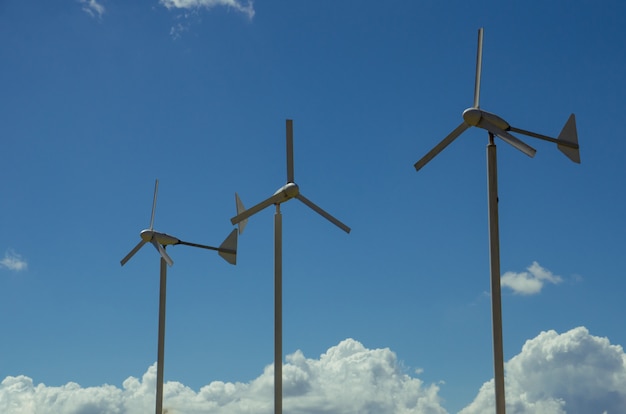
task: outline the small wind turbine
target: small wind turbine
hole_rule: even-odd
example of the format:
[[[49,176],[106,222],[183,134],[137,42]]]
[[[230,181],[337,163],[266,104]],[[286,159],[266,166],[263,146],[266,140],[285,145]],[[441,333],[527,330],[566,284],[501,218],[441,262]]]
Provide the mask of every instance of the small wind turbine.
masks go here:
[[[158,188],[158,178],[155,183],[152,211],[149,229],[142,230],[140,234],[141,240],[120,262],[122,266],[136,254],[143,245],[149,242],[154,246],[161,256],[160,265],[160,287],[159,310],[158,343],[156,397],[156,414],[162,414],[163,386],[164,339],[165,335],[165,313],[166,303],[167,265],[172,266],[174,262],[166,252],[165,248],[169,245],[184,245],[217,251],[219,255],[225,259],[229,264],[236,264],[237,237],[237,229],[233,230],[225,240],[219,247],[215,247],[182,241],[174,237],[164,233],[157,232],[153,230]]]
[[[571,114],[557,139],[548,136],[513,127],[502,118],[492,113],[480,109],[479,104],[482,58],[483,28],[478,30],[478,42],[474,96],[473,106],[463,111],[463,122],[413,166],[418,171],[472,125],[488,131],[489,141],[487,148],[488,176],[488,203],[490,246],[490,263],[493,334],[496,414],[505,414],[505,404],[502,329],[500,278],[499,240],[496,149],[493,137],[498,137],[532,158],[535,154],[536,150],[512,135],[510,131],[551,142],[556,143],[559,150],[575,163],[580,163],[579,147],[575,119],[575,115]]]
[[[274,378],[274,400],[275,414],[282,414],[282,215],[280,211],[280,204],[294,198],[299,200],[319,214],[346,232],[350,233],[350,228],[305,197],[300,193],[298,185],[294,181],[293,148],[293,121],[288,119],[286,123],[287,173],[287,183],[276,191],[271,197],[246,210],[238,195],[235,194],[238,214],[231,219],[232,224],[238,224],[240,233],[242,232],[249,217],[273,204],[277,207],[274,217],[275,249],[275,321]]]

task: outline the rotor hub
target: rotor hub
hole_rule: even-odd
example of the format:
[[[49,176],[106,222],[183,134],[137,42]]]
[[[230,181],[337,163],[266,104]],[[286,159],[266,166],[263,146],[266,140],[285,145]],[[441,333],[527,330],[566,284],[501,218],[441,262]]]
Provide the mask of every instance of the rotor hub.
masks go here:
[[[481,128],[488,129],[484,125],[487,123],[496,126],[496,127],[505,131],[509,131],[511,128],[510,124],[505,120],[499,116],[495,114],[476,108],[467,108],[463,113],[463,118],[466,123],[471,126],[476,126]]]
[[[474,108],[467,108],[463,113],[463,118],[466,123],[471,126],[478,126],[479,123],[482,117],[482,112],[480,109]]]
[[[290,182],[276,191],[275,194],[281,194],[284,196],[284,200],[280,201],[282,202],[286,201],[299,195],[299,188],[297,184]]]
[[[150,242],[154,236],[154,231],[149,229],[144,229],[146,230],[142,230],[140,234],[141,239],[147,242]]]

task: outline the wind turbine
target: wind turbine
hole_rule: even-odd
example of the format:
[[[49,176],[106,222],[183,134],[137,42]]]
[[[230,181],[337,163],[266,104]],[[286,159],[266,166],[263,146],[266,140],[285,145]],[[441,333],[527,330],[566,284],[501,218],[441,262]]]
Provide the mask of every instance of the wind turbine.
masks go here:
[[[463,111],[463,122],[413,166],[418,171],[467,129],[472,126],[487,130],[489,138],[487,149],[488,181],[488,203],[490,250],[490,265],[494,359],[496,414],[505,414],[505,403],[501,305],[498,208],[496,148],[494,137],[499,138],[531,157],[535,156],[536,150],[514,136],[509,132],[513,132],[555,143],[558,149],[575,163],[580,163],[579,147],[575,119],[575,115],[571,114],[565,125],[557,138],[555,138],[514,127],[497,115],[480,109],[479,104],[482,63],[483,28],[479,28],[478,33],[478,42],[474,96],[473,106]]]
[[[157,362],[156,405],[156,414],[162,414],[163,390],[163,376],[165,325],[166,296],[167,274],[167,265],[172,266],[174,262],[166,252],[166,246],[171,245],[184,245],[217,251],[219,255],[229,263],[235,265],[236,261],[237,239],[237,229],[233,230],[219,247],[215,247],[182,241],[177,238],[164,233],[154,231],[154,222],[158,188],[158,178],[155,185],[151,218],[149,228],[141,231],[140,236],[142,240],[120,261],[123,267],[141,248],[145,244],[149,242],[155,247],[161,257],[160,264],[160,284],[159,307],[158,344]]]
[[[301,194],[298,186],[294,181],[293,144],[293,121],[288,119],[286,123],[287,173],[287,183],[276,191],[271,197],[246,210],[238,195],[235,194],[237,210],[237,215],[230,219],[233,225],[238,224],[240,234],[243,230],[249,217],[271,205],[277,206],[274,218],[275,250],[275,292],[274,303],[275,307],[274,368],[274,414],[282,414],[282,216],[279,205],[295,197],[316,212],[346,232],[350,233],[350,228],[318,206]]]

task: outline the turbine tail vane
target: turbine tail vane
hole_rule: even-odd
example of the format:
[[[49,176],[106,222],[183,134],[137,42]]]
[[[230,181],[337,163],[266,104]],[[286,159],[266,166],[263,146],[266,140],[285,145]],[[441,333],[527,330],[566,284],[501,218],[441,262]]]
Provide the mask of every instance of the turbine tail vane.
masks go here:
[[[269,198],[248,209],[243,211],[236,216],[231,219],[231,223],[234,225],[239,223],[247,219],[251,216],[264,209],[274,204],[278,204],[285,200],[285,196],[280,192],[275,194]]]
[[[576,126],[575,115],[571,114],[568,120],[559,135],[557,139],[571,145],[565,145],[561,143],[557,144],[557,148],[571,160],[576,163],[581,163],[578,142],[578,138]]]
[[[237,229],[234,229],[224,241],[219,248],[218,254],[225,260],[232,265],[236,265],[237,250],[238,234]]]
[[[237,193],[235,193],[236,208],[237,214],[238,216],[246,210],[243,204],[243,203]],[[239,234],[242,234],[247,223],[248,219],[246,218],[247,219],[243,219],[238,222],[238,228]]]

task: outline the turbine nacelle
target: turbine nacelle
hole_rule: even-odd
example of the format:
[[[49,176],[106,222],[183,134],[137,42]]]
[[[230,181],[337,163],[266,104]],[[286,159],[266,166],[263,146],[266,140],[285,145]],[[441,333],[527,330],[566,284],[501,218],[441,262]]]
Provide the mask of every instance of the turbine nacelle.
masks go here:
[[[476,108],[471,107],[465,110],[462,115],[464,120],[468,125],[478,127],[486,129],[483,122],[481,126],[481,121],[483,120],[496,127],[502,130],[507,131],[511,128],[510,124],[500,117],[492,113]]]
[[[157,232],[149,229],[144,229],[140,234],[141,239],[146,242],[150,242],[153,240],[160,244],[164,246],[171,245],[180,244],[181,242],[180,240],[172,236],[168,235],[164,233]]]
[[[296,197],[300,194],[298,185],[292,182],[289,182],[284,186],[277,190],[274,194],[274,196],[281,194],[285,199],[278,201],[274,204],[278,204]]]

